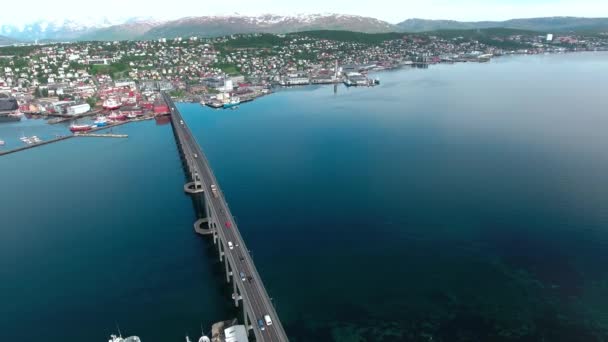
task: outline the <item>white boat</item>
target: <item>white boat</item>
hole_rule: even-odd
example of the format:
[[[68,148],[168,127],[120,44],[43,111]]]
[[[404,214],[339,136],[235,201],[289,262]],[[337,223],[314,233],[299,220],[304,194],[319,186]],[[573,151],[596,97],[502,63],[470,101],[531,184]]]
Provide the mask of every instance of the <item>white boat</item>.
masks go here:
[[[30,138],[29,138],[25,136],[23,134],[21,138],[20,136],[20,140],[25,143],[29,145],[33,143]]]
[[[35,136],[33,136],[29,138],[33,143],[40,143],[42,141],[39,137]]]
[[[4,140],[0,140],[0,146],[4,146],[5,145],[5,141]]]
[[[94,122],[94,126],[95,125],[98,127],[102,127],[107,126],[108,123],[108,119],[104,116],[98,116]]]
[[[112,110],[120,108],[123,105],[115,99],[113,98],[109,98],[103,102],[103,108],[108,110]]]
[[[107,341],[110,342],[141,342],[140,338],[136,336],[126,337],[128,338],[122,338],[122,336],[121,335],[117,336],[115,335],[111,335],[109,340]]]

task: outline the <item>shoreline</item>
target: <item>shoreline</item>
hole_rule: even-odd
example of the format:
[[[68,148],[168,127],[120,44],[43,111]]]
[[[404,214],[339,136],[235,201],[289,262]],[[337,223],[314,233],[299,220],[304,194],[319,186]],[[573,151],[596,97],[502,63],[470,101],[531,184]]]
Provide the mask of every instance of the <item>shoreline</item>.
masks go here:
[[[596,50],[574,51],[547,52],[541,53],[513,53],[497,55],[487,60],[479,61],[459,61],[431,63],[420,63],[404,64],[394,67],[384,68],[376,70],[370,70],[364,74],[366,77],[370,74],[374,74],[386,72],[392,72],[409,69],[427,69],[432,66],[442,65],[477,64],[491,63],[494,59],[498,60],[507,57],[512,58],[516,57],[547,56],[574,54],[597,53],[608,53],[608,49],[602,50]],[[314,86],[318,86],[345,85],[343,80],[338,82],[318,83],[298,84],[290,85],[272,84],[269,89],[280,89],[302,88]],[[206,103],[201,105],[204,107],[208,107],[216,110],[238,108],[242,103],[251,102],[263,97],[269,96],[275,93],[275,91],[271,91],[242,102],[237,106],[227,108],[210,106]],[[200,100],[195,100],[209,94],[199,95],[190,94],[191,97],[177,98],[172,98],[175,103],[200,103]],[[350,86],[356,88],[364,88],[380,86],[380,83],[375,85],[356,85]],[[421,65],[425,67],[416,67]]]

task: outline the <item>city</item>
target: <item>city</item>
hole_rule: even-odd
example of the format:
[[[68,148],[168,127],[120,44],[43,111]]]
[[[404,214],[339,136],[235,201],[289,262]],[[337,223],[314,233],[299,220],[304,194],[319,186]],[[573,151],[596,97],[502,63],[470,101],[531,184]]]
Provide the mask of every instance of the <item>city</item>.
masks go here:
[[[495,33],[489,30],[483,42],[472,37],[461,36],[449,38],[432,35],[364,35],[370,42],[356,42],[360,35],[327,31],[284,35],[256,34],[207,39],[195,37],[128,42],[92,42],[1,48],[0,91],[8,92],[18,100],[22,112],[34,114],[82,114],[79,105],[89,104],[85,111],[102,108],[117,109],[121,107],[107,106],[107,101],[113,99],[128,108],[120,111],[129,114],[134,110],[151,109],[159,91],[168,91],[176,97],[203,99],[214,107],[245,102],[269,93],[273,86],[284,86],[341,83],[352,77],[362,77],[357,73],[442,63],[483,62],[503,55],[558,53],[577,51],[604,51],[608,49],[608,37],[592,36],[523,35],[519,32],[500,31]],[[360,84],[369,85],[365,78]]]

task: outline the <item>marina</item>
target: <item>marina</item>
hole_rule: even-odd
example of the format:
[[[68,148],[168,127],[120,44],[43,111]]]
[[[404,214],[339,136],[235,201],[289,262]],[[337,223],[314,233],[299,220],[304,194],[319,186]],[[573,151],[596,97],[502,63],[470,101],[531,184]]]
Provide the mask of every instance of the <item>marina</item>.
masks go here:
[[[98,137],[121,138],[126,138],[129,136],[125,134],[116,134],[112,133],[102,134],[94,134],[93,132],[109,129],[130,123],[150,120],[153,118],[140,118],[142,119],[137,119],[119,122],[115,122],[102,127],[93,127],[87,130],[87,133],[79,132],[74,132],[74,134],[69,134],[46,140],[42,140],[35,136],[31,137],[32,139],[26,137],[22,137],[19,139],[27,145],[7,150],[0,149],[0,156],[7,155],[23,151],[61,141],[75,137]],[[5,144],[0,144],[1,147]]]

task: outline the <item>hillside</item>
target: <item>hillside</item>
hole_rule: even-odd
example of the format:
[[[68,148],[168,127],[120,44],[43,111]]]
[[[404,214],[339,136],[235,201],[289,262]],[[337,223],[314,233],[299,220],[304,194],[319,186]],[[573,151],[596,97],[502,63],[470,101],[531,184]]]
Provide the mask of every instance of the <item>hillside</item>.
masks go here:
[[[103,28],[84,34],[77,39],[80,40],[96,40],[103,41],[126,40],[135,40],[139,39],[152,29],[163,24],[160,22],[148,21],[150,22],[143,22],[127,23]]]
[[[304,36],[319,39],[324,39],[336,41],[353,42],[367,44],[377,44],[389,40],[399,39],[403,37],[403,33],[392,32],[382,33],[366,33],[349,31],[331,30],[318,30],[314,31],[307,31],[288,34],[291,36]]]
[[[286,16],[265,15],[257,17],[235,16],[190,17],[167,22],[146,32],[143,38],[152,39],[164,37],[169,38],[181,36],[190,36],[194,35],[210,37],[221,36],[242,33],[284,33],[314,30],[344,30],[370,33],[394,31],[396,27],[389,23],[372,18],[345,15],[331,14],[326,15]]]
[[[442,20],[409,19],[397,24],[400,30],[407,32],[419,32],[441,30],[460,30],[473,29],[496,28],[505,28],[526,30],[550,32],[585,31],[608,31],[608,18],[589,18],[567,17],[547,17],[545,18],[514,19],[503,21],[458,22],[460,21]]]
[[[14,44],[19,42],[11,38],[5,36],[1,36],[0,34],[0,46],[4,46]]]

